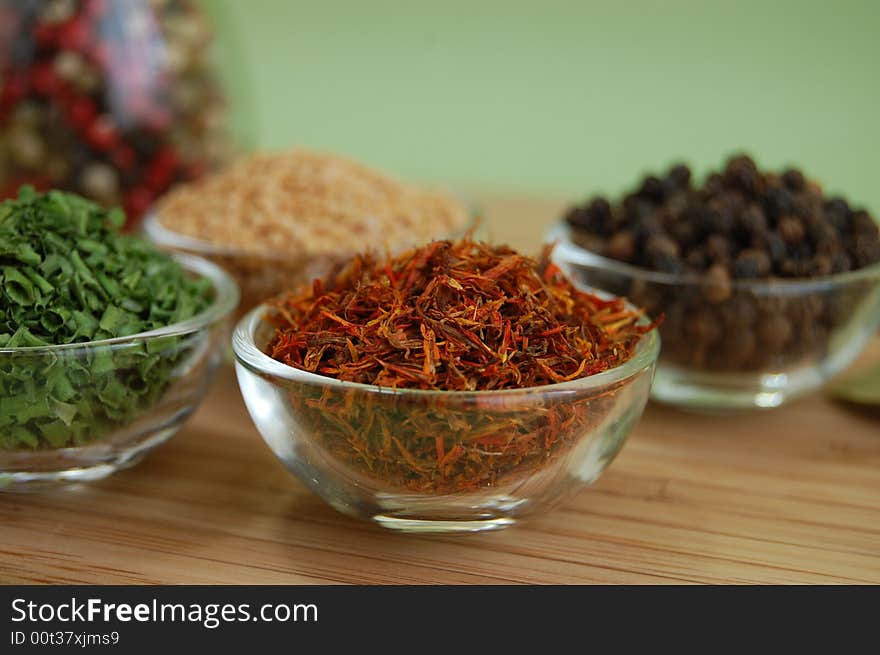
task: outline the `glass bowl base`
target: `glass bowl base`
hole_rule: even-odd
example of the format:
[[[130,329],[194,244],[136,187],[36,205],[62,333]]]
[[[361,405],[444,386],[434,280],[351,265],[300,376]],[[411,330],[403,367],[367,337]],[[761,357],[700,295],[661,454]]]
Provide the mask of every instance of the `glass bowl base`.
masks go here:
[[[724,412],[756,409],[771,409],[821,388],[828,376],[825,372],[813,365],[777,372],[729,373],[702,372],[660,364],[656,371],[650,397],[660,403],[674,405],[687,410],[710,412]]]
[[[517,523],[516,519],[508,517],[500,517],[488,519],[460,520],[432,520],[404,518],[379,514],[372,517],[373,521],[381,527],[401,532],[418,533],[473,533],[500,530],[511,526]]]
[[[77,449],[77,456],[82,462],[81,466],[67,458],[59,457],[54,465],[49,461],[42,462],[40,467],[32,470],[0,470],[0,492],[18,492],[41,491],[52,488],[80,483],[97,481],[121,470],[134,466],[151,450],[171,438],[178,430],[180,426],[176,425],[159,430],[134,446],[124,449],[115,449],[108,453],[105,445],[97,444],[92,447],[82,447]],[[93,449],[95,452],[91,458],[88,451]],[[52,453],[45,453],[48,457]]]
[[[351,489],[335,486],[324,477],[326,484],[310,485],[313,490],[338,511],[353,517],[370,521],[381,527],[398,532],[417,533],[472,533],[499,530],[518,524],[522,521],[521,513],[533,504],[526,499],[498,492],[494,490],[460,495],[430,496],[381,492],[365,495],[351,493]],[[581,486],[573,480],[559,496],[565,496]]]

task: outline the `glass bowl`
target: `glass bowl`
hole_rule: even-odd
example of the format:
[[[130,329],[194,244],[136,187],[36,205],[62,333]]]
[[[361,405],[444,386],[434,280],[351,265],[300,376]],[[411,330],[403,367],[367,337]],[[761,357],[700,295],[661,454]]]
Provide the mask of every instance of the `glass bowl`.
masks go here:
[[[617,454],[647,402],[659,341],[656,331],[647,333],[628,362],[611,370],[575,381],[525,389],[473,392],[408,390],[345,382],[293,368],[275,360],[263,352],[273,330],[264,319],[267,306],[256,307],[240,321],[232,337],[238,379],[249,413],[265,441],[285,466],[309,488],[337,510],[392,529],[415,532],[468,532],[497,529],[512,525],[526,515],[542,511],[598,477]]]
[[[145,236],[163,250],[200,256],[213,262],[230,274],[238,286],[241,298],[238,307],[238,316],[260,303],[284,290],[323,276],[330,271],[335,261],[333,257],[307,257],[302,253],[282,253],[253,251],[211,243],[172,231],[162,225],[156,212],[150,212],[145,216],[142,227]]]
[[[826,381],[850,364],[860,354],[880,325],[880,265],[829,276],[805,279],[733,280],[719,285],[697,274],[666,274],[602,257],[572,242],[569,228],[560,222],[549,232],[547,240],[556,244],[551,257],[578,284],[626,297],[653,315],[666,314],[660,329],[663,345],[651,394],[655,400],[697,410],[721,411],[755,408],[771,408],[820,388]]]
[[[171,437],[192,413],[205,395],[229,337],[228,319],[239,297],[233,280],[215,264],[195,257],[179,255],[175,257],[188,273],[207,277],[213,283],[214,301],[205,311],[189,319],[166,327],[129,336],[90,342],[43,347],[0,348],[0,489],[13,490],[28,489],[58,483],[95,480],[136,463],[150,450]]]
[[[287,290],[327,276],[338,266],[348,261],[354,253],[342,250],[331,253],[310,253],[293,249],[283,252],[259,251],[213,243],[176,232],[166,227],[160,222],[158,212],[152,211],[145,216],[142,227],[143,234],[155,244],[166,251],[192,254],[211,260],[223,268],[234,278],[240,289],[241,301],[238,307],[237,319],[266,300]],[[479,220],[478,210],[472,203],[464,201],[471,210],[471,219],[465,227],[450,234],[438,234],[436,238],[458,238],[471,229],[479,236],[483,227]],[[399,244],[392,252],[408,247],[415,244]],[[382,244],[363,243],[364,248],[371,246],[380,248]]]

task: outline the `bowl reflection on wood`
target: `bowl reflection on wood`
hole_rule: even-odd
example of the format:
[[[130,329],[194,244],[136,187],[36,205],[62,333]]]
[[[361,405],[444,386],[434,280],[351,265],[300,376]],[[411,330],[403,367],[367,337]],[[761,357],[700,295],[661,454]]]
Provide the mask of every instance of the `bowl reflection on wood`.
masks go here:
[[[241,320],[233,337],[237,375],[248,410],[265,441],[284,464],[315,493],[341,512],[373,521],[385,527],[409,531],[476,531],[503,528],[530,514],[545,510],[583,485],[594,481],[619,451],[647,402],[659,340],[654,330],[646,335],[629,361],[613,370],[569,382],[533,388],[496,391],[454,392],[396,389],[344,382],[292,368],[269,357],[262,350],[271,336],[271,327],[262,319],[268,308],[261,305]],[[425,459],[425,450],[436,454]]]
[[[552,259],[580,285],[627,297],[634,303],[644,307],[653,315],[666,314],[660,329],[663,345],[651,397],[657,400],[690,408],[716,410],[775,407],[818,388],[856,358],[880,325],[880,265],[820,278],[713,281],[710,276],[670,274],[648,270],[599,256],[574,242],[566,225],[559,223],[547,237],[555,243]]]

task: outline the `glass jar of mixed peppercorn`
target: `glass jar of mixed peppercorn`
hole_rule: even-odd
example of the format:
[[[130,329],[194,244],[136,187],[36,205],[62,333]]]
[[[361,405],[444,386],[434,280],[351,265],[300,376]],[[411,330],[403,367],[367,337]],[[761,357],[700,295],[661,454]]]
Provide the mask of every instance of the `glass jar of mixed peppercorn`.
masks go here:
[[[75,191],[107,205],[122,206],[133,222],[174,182],[194,178],[224,158],[224,100],[206,59],[213,32],[206,16],[192,0],[124,0],[0,0],[0,197],[13,197],[22,184]]]

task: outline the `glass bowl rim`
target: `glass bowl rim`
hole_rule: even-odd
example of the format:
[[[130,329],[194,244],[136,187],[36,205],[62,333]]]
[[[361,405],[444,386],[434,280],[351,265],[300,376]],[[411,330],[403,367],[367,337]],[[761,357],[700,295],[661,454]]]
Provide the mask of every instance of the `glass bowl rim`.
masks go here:
[[[451,391],[383,387],[376,385],[344,381],[299,369],[275,360],[261,350],[255,343],[255,333],[269,307],[267,303],[262,303],[243,316],[235,327],[232,338],[232,347],[236,361],[257,373],[283,379],[288,381],[344,390],[349,389],[372,393],[402,397],[435,397],[453,400],[465,400],[491,397],[516,396],[527,394],[553,394],[559,392],[581,392],[611,385],[628,380],[656,363],[660,350],[660,336],[656,327],[644,334],[631,358],[614,368],[587,376],[564,382],[538,386],[497,390]],[[642,322],[647,325],[648,319],[643,317]]]
[[[331,255],[338,257],[338,253],[318,252],[309,252],[303,249],[294,249],[286,251],[251,249],[233,245],[212,242],[178,232],[161,223],[159,208],[153,207],[143,216],[140,229],[145,236],[155,244],[165,248],[191,251],[205,257],[220,256],[258,259],[272,261],[288,261],[296,257],[316,259]],[[472,231],[477,231],[486,226],[486,222],[483,209],[473,198],[461,193],[447,191],[448,195],[458,200],[465,208],[468,214],[468,219],[465,224],[442,236],[438,236],[435,240],[459,238]],[[401,249],[416,245],[416,241],[396,245]],[[374,246],[373,250],[380,250],[379,246]]]
[[[238,304],[240,294],[237,284],[221,267],[204,258],[184,253],[172,253],[171,255],[186,271],[206,277],[211,281],[215,294],[214,301],[201,312],[183,321],[131,335],[99,340],[42,346],[32,346],[9,348],[0,348],[0,356],[29,355],[38,355],[42,353],[81,349],[89,349],[102,346],[116,346],[141,342],[159,337],[180,336],[196,332],[228,316]]]
[[[699,273],[686,273],[678,274],[655,271],[605,257],[576,244],[571,238],[571,228],[561,219],[549,229],[545,236],[545,243],[555,244],[551,255],[555,261],[562,263],[596,267],[633,278],[655,283],[676,286],[692,285],[699,286],[710,286],[715,284]],[[760,293],[770,293],[791,294],[801,292],[809,293],[821,291],[864,280],[872,280],[880,281],[880,262],[872,265],[851,271],[823,276],[791,278],[730,279],[728,286],[733,290],[745,290]]]

